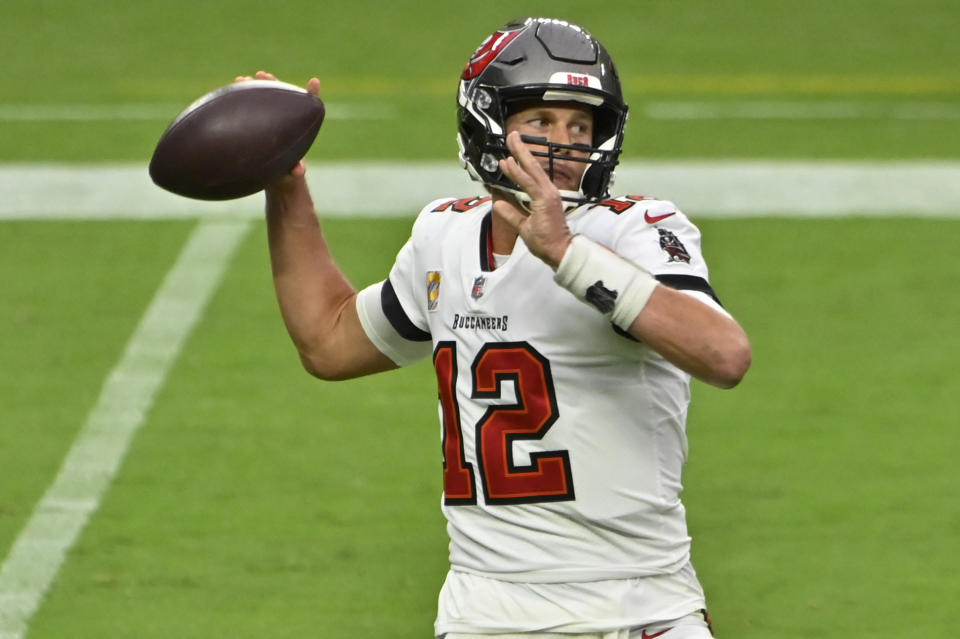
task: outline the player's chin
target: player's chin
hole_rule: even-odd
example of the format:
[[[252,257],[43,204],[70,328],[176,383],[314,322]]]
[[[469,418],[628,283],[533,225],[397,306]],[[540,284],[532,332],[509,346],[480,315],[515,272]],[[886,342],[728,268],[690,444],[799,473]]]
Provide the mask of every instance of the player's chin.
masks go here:
[[[568,174],[556,173],[553,179],[553,183],[559,190],[574,191],[578,191],[580,186],[580,177],[575,177]]]
[[[585,167],[578,163],[559,163],[554,166],[552,180],[555,186],[560,190],[575,191],[579,190],[582,177]]]

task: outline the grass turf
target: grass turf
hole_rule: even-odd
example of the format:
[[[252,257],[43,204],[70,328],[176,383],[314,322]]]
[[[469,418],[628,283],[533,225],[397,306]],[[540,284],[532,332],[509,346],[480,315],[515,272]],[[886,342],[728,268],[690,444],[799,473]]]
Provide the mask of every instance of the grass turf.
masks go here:
[[[526,14],[549,14],[581,22],[604,42],[617,62],[633,112],[625,149],[630,157],[955,157],[960,101],[960,76],[954,63],[960,56],[960,45],[953,33],[960,11],[950,0],[893,1],[823,0],[788,5],[774,0],[712,2],[697,0],[679,6],[656,2],[592,4],[567,0],[458,4],[451,22],[449,5],[438,0],[385,4],[371,0],[322,4],[301,0],[274,5],[248,0],[219,0],[127,3],[118,1],[6,0],[0,28],[0,58],[6,60],[6,81],[0,88],[0,105],[31,113],[30,105],[73,107],[78,118],[83,106],[147,107],[162,114],[145,120],[106,116],[99,119],[0,120],[0,161],[146,161],[163,128],[195,97],[262,67],[298,84],[317,74],[333,113],[368,112],[367,118],[328,121],[310,156],[317,158],[456,158],[454,111],[456,80],[474,47],[507,20]],[[943,117],[804,119],[653,120],[644,114],[646,103],[673,99],[832,103],[839,100],[872,109],[892,101],[920,110],[947,110]]]
[[[265,67],[296,83],[318,74],[332,112],[380,112],[384,119],[328,120],[310,156],[323,160],[453,158],[454,81],[472,48],[494,28],[515,15],[549,13],[581,21],[605,42],[618,61],[632,112],[625,159],[704,157],[813,158],[956,158],[957,118],[918,118],[661,120],[645,116],[647,107],[664,101],[853,104],[872,109],[904,104],[952,113],[960,104],[956,3],[840,0],[787,5],[780,2],[594,3],[566,0],[458,5],[452,27],[447,3],[353,3],[155,2],[8,0],[0,24],[0,53],[7,62],[0,109],[33,105],[151,106],[170,111],[148,120],[0,120],[0,162],[145,162],[168,119],[196,96],[241,74]],[[740,389],[730,392],[695,386],[686,484],[696,565],[705,584],[719,637],[951,636],[960,514],[956,505],[955,430],[957,275],[951,259],[960,231],[957,221],[903,219],[787,220],[702,220],[716,289],[753,336],[756,364]],[[30,637],[382,636],[429,637],[436,594],[445,569],[445,538],[439,513],[440,455],[432,371],[426,366],[343,384],[316,383],[300,371],[271,296],[262,230],[252,234],[172,373],[118,478],[32,623]],[[0,225],[0,349],[4,365],[0,371],[0,548],[7,548],[45,488],[145,306],[190,230],[190,222],[5,222]],[[326,222],[336,253],[358,285],[381,277],[407,232],[408,221]]]
[[[950,396],[957,383],[951,356],[959,346],[951,325],[960,308],[951,296],[947,255],[916,260],[916,248],[934,237],[947,244],[960,239],[956,221],[851,219],[822,221],[760,220],[702,221],[717,290],[751,333],[756,353],[754,366],[741,388],[727,393],[696,384],[689,428],[692,452],[685,479],[695,558],[721,637],[837,637],[884,632],[916,637],[948,632],[952,616],[937,598],[956,591],[951,560],[960,514],[951,497],[956,449]],[[302,372],[282,328],[269,283],[262,228],[252,234],[174,370],[113,488],[65,567],[32,629],[31,637],[170,636],[380,636],[385,628],[395,637],[429,637],[437,591],[445,570],[445,537],[439,512],[440,460],[432,371],[426,365],[346,383],[317,383]],[[327,221],[326,228],[339,258],[358,286],[380,277],[407,233],[406,220]],[[16,447],[29,449],[34,432],[25,433]]]

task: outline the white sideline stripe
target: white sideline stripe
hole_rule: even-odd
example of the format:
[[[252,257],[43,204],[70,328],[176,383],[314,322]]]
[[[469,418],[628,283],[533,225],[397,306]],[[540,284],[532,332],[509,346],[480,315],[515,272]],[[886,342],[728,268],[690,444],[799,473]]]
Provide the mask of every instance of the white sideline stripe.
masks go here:
[[[960,120],[960,104],[953,103],[921,102],[891,103],[852,101],[807,102],[799,101],[681,101],[651,101],[640,106],[641,113],[647,118],[665,120],[706,120],[761,119],[808,120],[859,119],[917,120]]]
[[[634,193],[670,199],[692,217],[803,216],[813,217],[854,215],[960,217],[960,161],[892,161],[888,162],[696,160],[660,162],[629,162],[618,167],[615,193]],[[264,205],[261,194],[221,203],[192,200],[165,192],[151,182],[145,165],[8,165],[0,165],[0,220],[23,219],[156,219],[210,217],[260,217]],[[427,203],[438,197],[465,197],[483,192],[455,162],[349,163],[308,163],[308,176],[318,212],[323,216],[412,217]]]
[[[67,454],[58,474],[15,541],[0,571],[0,639],[21,639],[71,548],[111,483],[137,431],[151,407],[155,394],[161,387],[185,340],[202,314],[208,300],[217,287],[231,257],[250,226],[248,221],[207,221],[199,224],[161,285],[129,341],[121,358],[105,380],[100,396]]]
[[[12,104],[0,105],[0,121],[17,122],[149,121],[170,122],[188,105],[184,104],[170,104],[132,103],[107,105],[87,104],[56,104],[50,105]],[[397,117],[396,109],[389,105],[355,105],[343,103],[326,103],[326,120],[376,120],[393,119]]]

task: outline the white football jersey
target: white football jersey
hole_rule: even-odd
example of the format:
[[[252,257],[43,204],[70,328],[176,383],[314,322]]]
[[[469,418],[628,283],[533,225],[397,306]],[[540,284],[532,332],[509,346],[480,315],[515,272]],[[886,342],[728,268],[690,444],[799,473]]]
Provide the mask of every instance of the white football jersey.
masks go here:
[[[363,290],[357,300],[361,321],[374,344],[400,366],[432,353],[438,380],[444,461],[443,510],[448,521],[452,569],[508,582],[553,583],[633,578],[674,573],[688,564],[690,543],[681,499],[681,473],[687,454],[685,427],[689,398],[689,376],[613,325],[598,312],[555,283],[551,268],[531,254],[520,239],[506,261],[496,269],[490,243],[491,202],[489,197],[436,200],[423,209],[387,280]],[[665,284],[689,292],[718,309],[701,252],[699,230],[670,202],[629,195],[579,207],[567,216],[572,232],[582,234],[642,266]]]

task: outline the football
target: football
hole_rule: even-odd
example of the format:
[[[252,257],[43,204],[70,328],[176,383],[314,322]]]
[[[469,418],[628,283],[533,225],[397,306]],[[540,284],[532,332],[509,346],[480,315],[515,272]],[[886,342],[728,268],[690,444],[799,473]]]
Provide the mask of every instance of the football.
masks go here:
[[[178,115],[159,139],[148,170],[154,183],[166,190],[179,195],[200,200],[230,200],[253,194],[289,172],[311,147],[324,119],[325,107],[321,100],[302,88],[276,80],[252,80],[231,84],[215,90],[199,98]]]

